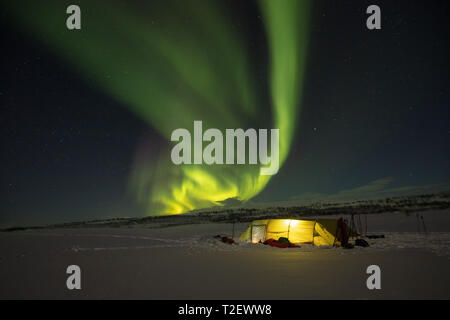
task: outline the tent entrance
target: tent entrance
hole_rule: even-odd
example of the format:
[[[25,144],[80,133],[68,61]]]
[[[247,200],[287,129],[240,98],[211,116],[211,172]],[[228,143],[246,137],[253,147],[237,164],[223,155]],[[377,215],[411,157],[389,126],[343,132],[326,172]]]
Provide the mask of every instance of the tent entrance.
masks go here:
[[[251,242],[254,243],[264,242],[266,237],[266,225],[252,225],[251,236]]]

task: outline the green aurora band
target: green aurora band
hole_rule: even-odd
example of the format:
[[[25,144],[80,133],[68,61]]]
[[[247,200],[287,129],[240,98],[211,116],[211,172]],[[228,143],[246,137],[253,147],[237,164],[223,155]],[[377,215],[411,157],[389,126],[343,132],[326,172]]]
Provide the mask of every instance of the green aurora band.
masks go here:
[[[259,165],[173,165],[170,159],[170,135],[175,128],[192,128],[194,120],[203,120],[203,128],[258,128],[262,123],[261,113],[267,113],[257,93],[258,83],[251,71],[248,42],[236,29],[231,27],[230,15],[223,3],[203,0],[153,2],[137,1],[97,1],[78,1],[82,14],[82,30],[72,31],[66,29],[66,7],[72,3],[64,1],[10,1],[1,4],[6,19],[26,33],[31,35],[52,52],[71,64],[86,81],[99,88],[135,113],[167,140],[167,150],[160,151],[158,158],[151,161],[140,155],[157,152],[149,149],[139,151],[130,179],[130,186],[148,215],[182,213],[190,210],[221,205],[221,201],[231,198],[247,201],[262,191],[271,177],[259,175]],[[280,128],[280,167],[288,156],[299,114],[305,64],[310,4],[308,0],[256,1],[260,10],[268,43],[270,70],[269,80],[272,120],[265,128]]]

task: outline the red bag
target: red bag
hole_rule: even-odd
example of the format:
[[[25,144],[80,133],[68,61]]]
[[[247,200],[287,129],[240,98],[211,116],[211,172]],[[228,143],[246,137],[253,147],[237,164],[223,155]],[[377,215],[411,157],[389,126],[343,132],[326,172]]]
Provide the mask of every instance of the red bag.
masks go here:
[[[300,246],[290,243],[281,243],[276,240],[272,239],[269,239],[265,241],[264,242],[265,245],[269,245],[274,247],[283,248],[294,247],[298,247]]]

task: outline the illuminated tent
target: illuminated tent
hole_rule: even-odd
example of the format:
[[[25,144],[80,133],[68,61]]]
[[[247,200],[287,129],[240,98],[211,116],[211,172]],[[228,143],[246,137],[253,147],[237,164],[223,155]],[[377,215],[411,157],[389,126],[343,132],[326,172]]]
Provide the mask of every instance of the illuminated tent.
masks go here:
[[[272,239],[277,240],[281,237],[285,237],[292,243],[298,244],[301,243],[310,243],[316,246],[333,245],[340,245],[342,237],[346,232],[342,232],[341,228],[345,225],[342,220],[336,219],[299,220],[293,219],[267,219],[263,220],[253,220],[245,232],[241,234],[239,239],[245,241],[250,241],[254,243],[264,242],[265,240]]]

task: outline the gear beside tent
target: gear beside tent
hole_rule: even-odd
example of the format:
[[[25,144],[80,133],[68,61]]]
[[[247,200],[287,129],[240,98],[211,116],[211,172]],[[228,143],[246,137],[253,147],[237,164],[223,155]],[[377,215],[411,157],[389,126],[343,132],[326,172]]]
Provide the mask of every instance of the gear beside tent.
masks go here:
[[[271,239],[269,239],[263,242],[263,244],[275,247],[282,248],[291,248],[300,247],[299,245],[291,243],[290,242],[287,238],[281,237],[277,240]]]
[[[285,238],[291,243],[295,244],[310,243],[316,246],[348,245],[349,230],[342,218],[338,219],[317,219],[313,220],[305,219],[300,220],[294,219],[274,219],[256,220],[252,221],[247,229],[238,239],[255,243],[263,243],[268,240],[272,240],[277,241],[281,238]]]

